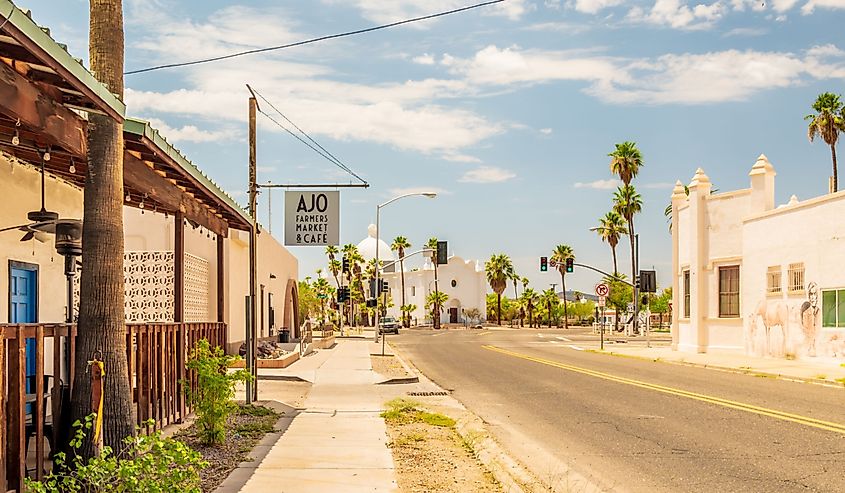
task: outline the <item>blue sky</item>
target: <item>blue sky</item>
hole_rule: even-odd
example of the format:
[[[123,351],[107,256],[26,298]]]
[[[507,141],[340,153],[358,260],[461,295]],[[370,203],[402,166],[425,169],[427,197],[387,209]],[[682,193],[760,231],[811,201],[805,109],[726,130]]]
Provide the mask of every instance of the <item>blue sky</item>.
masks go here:
[[[704,168],[718,190],[748,187],[747,173],[760,153],[766,153],[778,172],[776,203],[785,203],[794,192],[800,200],[825,193],[831,165],[827,146],[807,142],[805,116],[820,91],[845,92],[845,44],[840,33],[845,17],[845,0],[721,0],[699,4],[680,0],[630,2],[615,0],[508,0],[502,4],[410,26],[221,62],[126,77],[128,114],[151,120],[171,141],[240,202],[245,203],[247,82],[371,184],[369,190],[343,190],[341,242],[359,242],[375,217],[375,205],[407,190],[436,190],[438,199],[408,198],[382,210],[382,236],[388,240],[401,233],[417,246],[433,235],[450,242],[450,253],[484,260],[494,253],[507,253],[535,288],[543,289],[560,278],[538,272],[538,259],[559,243],[572,244],[579,261],[610,269],[610,249],[588,230],[609,209],[614,185],[607,155],[614,143],[632,139],[640,145],[645,165],[635,183],[646,204],[635,222],[641,237],[641,267],[656,267],[660,284],[668,283],[672,249],[663,212],[676,179],[688,182],[699,165]],[[471,0],[399,0],[225,1],[125,0],[127,70],[287,43],[468,5]],[[259,181],[299,182],[348,180],[342,172],[259,116]],[[19,0],[76,56],[87,58],[87,1]],[[325,263],[322,249],[294,247],[303,277]],[[591,292],[597,277],[581,272],[567,279],[569,287]],[[283,229],[282,192],[273,197],[273,229],[279,238]],[[261,196],[260,220],[267,224],[267,200]],[[624,241],[619,250],[621,266],[629,254]]]

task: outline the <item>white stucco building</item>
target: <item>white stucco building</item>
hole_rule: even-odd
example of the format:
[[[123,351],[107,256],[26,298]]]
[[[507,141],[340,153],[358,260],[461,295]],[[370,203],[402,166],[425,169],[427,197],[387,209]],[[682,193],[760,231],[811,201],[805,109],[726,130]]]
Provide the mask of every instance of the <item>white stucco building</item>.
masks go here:
[[[842,358],[845,352],[845,255],[845,224],[841,219],[845,214],[845,191],[800,201],[793,195],[788,204],[774,207],[775,169],[762,154],[750,170],[750,188],[713,194],[710,180],[702,169],[698,169],[688,187],[688,197],[680,180],[675,186],[672,197],[673,291],[672,347],[681,351],[737,350],[760,356],[811,358]]]
[[[447,264],[437,266],[437,283],[432,260],[421,255],[410,256],[404,263],[405,295],[405,304],[412,304],[417,307],[411,314],[411,319],[419,324],[431,323],[431,312],[425,309],[425,301],[428,294],[436,288],[450,297],[441,310],[441,323],[461,324],[476,321],[467,319],[466,310],[478,309],[479,313],[478,320],[486,320],[486,277],[482,264],[474,260],[467,260],[455,255],[449,256]],[[402,286],[399,262],[390,265],[396,258],[387,243],[379,239],[378,257],[386,265],[382,277],[387,282],[393,304],[388,310],[389,315],[400,318],[400,308],[402,304]],[[359,253],[368,261],[375,257],[375,227],[370,225],[368,237],[358,244]],[[405,253],[407,256],[420,248],[413,248]]]

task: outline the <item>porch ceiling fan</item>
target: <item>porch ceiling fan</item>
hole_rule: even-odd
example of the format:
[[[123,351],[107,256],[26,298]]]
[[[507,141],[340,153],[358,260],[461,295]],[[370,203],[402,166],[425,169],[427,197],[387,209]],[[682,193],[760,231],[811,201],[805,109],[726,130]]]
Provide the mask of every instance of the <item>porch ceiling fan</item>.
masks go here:
[[[28,241],[34,238],[42,243],[48,241],[50,234],[55,234],[56,230],[56,224],[59,219],[59,214],[55,212],[46,210],[45,205],[45,161],[49,160],[49,150],[41,154],[41,206],[40,210],[27,212],[27,217],[31,223],[8,227],[0,229],[0,232],[19,230],[25,233],[20,241]]]

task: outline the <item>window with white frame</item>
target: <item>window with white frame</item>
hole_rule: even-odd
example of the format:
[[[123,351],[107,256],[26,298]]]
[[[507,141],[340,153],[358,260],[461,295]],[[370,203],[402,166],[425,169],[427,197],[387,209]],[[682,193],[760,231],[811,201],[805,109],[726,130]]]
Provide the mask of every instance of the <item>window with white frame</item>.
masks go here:
[[[767,294],[771,295],[780,294],[782,291],[782,284],[781,286],[782,275],[781,266],[772,266],[768,267],[766,277],[766,288]]]
[[[845,327],[845,289],[840,289],[836,290],[822,290],[822,317],[823,327]]]
[[[788,272],[789,293],[803,293],[804,289],[805,271],[803,262],[801,263],[791,263],[790,262]]]

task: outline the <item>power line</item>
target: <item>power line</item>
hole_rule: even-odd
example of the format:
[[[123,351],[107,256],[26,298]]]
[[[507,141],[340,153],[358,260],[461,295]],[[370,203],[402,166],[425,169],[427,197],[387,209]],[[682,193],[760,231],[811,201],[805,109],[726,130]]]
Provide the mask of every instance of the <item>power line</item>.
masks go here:
[[[353,171],[330,152],[317,142],[308,134],[286,116],[271,102],[259,92],[253,89],[253,92],[269,105],[276,112],[312,143],[315,145],[329,157],[331,158],[331,161],[342,169],[360,180],[361,178],[356,175]]]
[[[259,112],[280,128],[295,138],[321,156],[333,164],[362,182],[362,183],[366,184],[367,182],[353,171],[347,166],[335,158],[328,156],[332,155],[326,151],[324,152],[319,149],[325,149],[315,142],[316,146],[311,144],[286,127],[270,115],[259,109]],[[303,132],[304,135],[308,135]]]
[[[408,19],[391,23],[358,30],[334,34],[283,45],[254,49],[210,58],[178,63],[167,64],[124,72],[124,75],[130,75],[149,72],[157,70],[194,65],[224,60],[247,55],[295,47],[322,41],[355,35],[381,30],[398,26],[458,13],[503,2],[506,0],[491,0],[485,2],[451,10],[423,16]]]

